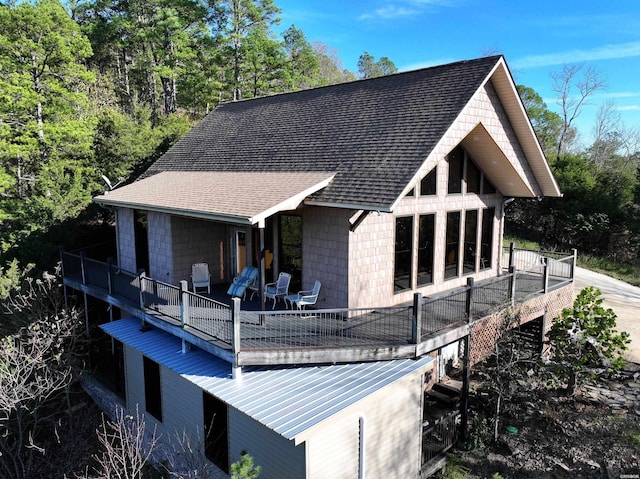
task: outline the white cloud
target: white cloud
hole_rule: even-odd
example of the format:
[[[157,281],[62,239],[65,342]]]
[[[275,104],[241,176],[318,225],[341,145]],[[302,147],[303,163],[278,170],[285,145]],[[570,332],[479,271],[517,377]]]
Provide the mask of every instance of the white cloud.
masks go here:
[[[409,17],[421,14],[430,8],[452,6],[459,0],[398,0],[389,3],[368,13],[364,13],[356,18],[361,21],[366,20],[391,20],[404,17]]]
[[[440,58],[442,59],[424,60],[426,61],[417,62],[401,66],[397,69],[402,72],[421,69],[451,63],[458,61],[458,59],[454,58]]]
[[[510,62],[512,67],[521,69],[526,68],[534,68],[545,67],[569,63],[576,63],[593,61],[634,57],[640,56],[640,42],[629,42],[631,43],[613,44],[606,45],[588,50],[578,49],[543,55],[533,55],[520,58]]]
[[[624,106],[616,106],[615,109],[619,111],[640,111],[640,105],[628,105]]]

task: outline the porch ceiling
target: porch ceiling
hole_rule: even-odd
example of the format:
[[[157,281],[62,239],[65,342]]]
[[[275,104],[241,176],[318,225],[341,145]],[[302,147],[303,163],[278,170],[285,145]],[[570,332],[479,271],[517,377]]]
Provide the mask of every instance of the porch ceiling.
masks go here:
[[[105,206],[114,206],[161,212],[182,216],[243,224],[261,224],[268,217],[278,212],[297,208],[307,196],[327,186],[335,176],[335,172],[198,172],[168,171],[162,172],[96,197],[93,201]]]

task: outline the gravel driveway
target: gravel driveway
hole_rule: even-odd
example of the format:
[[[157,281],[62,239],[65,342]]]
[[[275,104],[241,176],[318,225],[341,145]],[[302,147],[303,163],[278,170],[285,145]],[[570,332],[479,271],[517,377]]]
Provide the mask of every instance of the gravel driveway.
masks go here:
[[[617,330],[629,332],[631,339],[630,349],[626,352],[625,357],[630,361],[640,363],[640,288],[602,274],[578,267],[575,273],[575,288],[576,294],[586,286],[593,286],[601,291],[604,299],[603,305],[614,310],[617,315]]]

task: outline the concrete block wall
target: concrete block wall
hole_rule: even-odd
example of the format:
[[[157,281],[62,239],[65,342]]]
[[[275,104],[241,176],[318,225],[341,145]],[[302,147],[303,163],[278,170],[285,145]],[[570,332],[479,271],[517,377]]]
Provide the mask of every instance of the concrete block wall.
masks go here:
[[[310,289],[316,279],[321,281],[322,285],[317,305],[318,308],[329,308],[346,307],[351,300],[349,296],[349,218],[353,215],[353,211],[334,208],[307,207],[302,210],[303,216],[303,256],[302,260],[303,268],[303,289]]]
[[[116,208],[115,214],[116,222],[117,248],[117,252],[118,256],[117,261],[119,266],[126,271],[136,272],[136,257],[135,244],[134,221],[134,210],[127,208]]]
[[[150,270],[148,274],[151,278],[168,283],[173,283],[173,266],[172,235],[171,224],[172,218],[169,214],[154,212],[148,212],[147,216]]]

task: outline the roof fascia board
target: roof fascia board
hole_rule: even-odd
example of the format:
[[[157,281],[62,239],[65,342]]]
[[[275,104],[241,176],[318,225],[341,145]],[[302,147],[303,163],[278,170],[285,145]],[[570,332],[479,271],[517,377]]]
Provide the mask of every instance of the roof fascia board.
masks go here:
[[[374,212],[385,213],[391,213],[393,210],[393,208],[387,207],[368,205],[364,205],[345,203],[324,202],[315,200],[310,200],[306,199],[308,200],[304,200],[304,204],[308,206],[314,206],[336,208],[355,210],[366,210]]]
[[[531,158],[536,161],[529,164],[539,184],[544,196],[563,196],[552,172],[534,130],[529,117],[525,109],[505,60],[501,57],[480,87],[484,87],[486,83],[498,75],[506,82],[510,89],[509,93],[515,97],[518,101],[509,103],[504,101],[505,90],[501,87],[505,83],[493,81],[493,85],[507,114],[527,158]],[[528,136],[534,141],[526,142],[522,141],[523,134]],[[540,181],[545,175],[547,181]],[[550,186],[545,188],[545,184]]]
[[[294,210],[310,195],[326,187],[335,177],[335,172],[334,174],[310,187],[258,214],[250,218],[251,224],[259,223],[276,213],[283,211]]]
[[[102,206],[106,206],[128,208],[167,214],[192,218],[214,221],[237,224],[244,225],[252,225],[251,218],[248,217],[206,213],[193,210],[185,210],[173,208],[166,208],[144,204],[128,202],[106,200],[99,196],[92,200]]]

